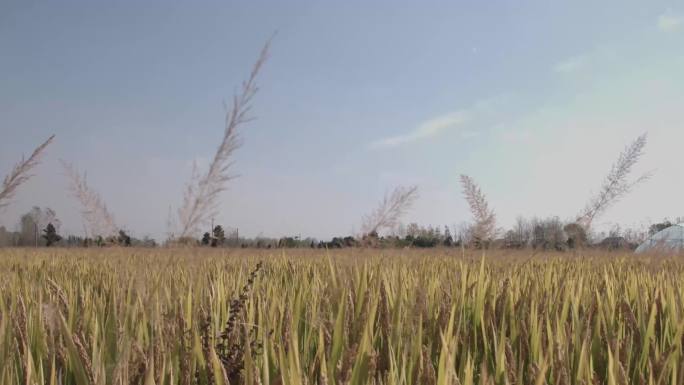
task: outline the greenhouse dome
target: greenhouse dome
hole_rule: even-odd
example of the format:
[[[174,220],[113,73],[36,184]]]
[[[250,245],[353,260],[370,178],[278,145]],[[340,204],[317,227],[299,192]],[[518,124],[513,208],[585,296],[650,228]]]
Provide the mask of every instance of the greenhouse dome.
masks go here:
[[[680,223],[669,227],[653,235],[639,246],[635,251],[636,253],[653,252],[657,251],[676,252],[684,251],[684,223]]]

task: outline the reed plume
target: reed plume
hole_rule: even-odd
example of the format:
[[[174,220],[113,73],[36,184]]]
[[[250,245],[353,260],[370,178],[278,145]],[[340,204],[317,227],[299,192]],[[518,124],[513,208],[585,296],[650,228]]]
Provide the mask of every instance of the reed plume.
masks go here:
[[[194,167],[192,176],[185,189],[182,207],[178,211],[180,226],[180,238],[188,237],[198,232],[201,226],[206,224],[212,216],[216,215],[219,194],[226,189],[226,183],[236,177],[229,172],[233,164],[232,158],[236,150],[241,146],[238,129],[243,125],[254,118],[250,116],[252,105],[252,101],[258,90],[257,77],[263,65],[268,58],[270,43],[270,39],[262,49],[258,58],[253,67],[248,79],[242,83],[240,92],[233,96],[232,106],[226,110],[224,135],[205,174],[200,175],[196,167]]]
[[[490,240],[495,236],[496,218],[494,211],[490,209],[485,195],[472,177],[462,174],[460,177],[464,195],[474,219],[475,223],[472,229],[473,237],[479,241],[485,241]]]
[[[69,188],[72,194],[79,202],[81,206],[81,215],[92,237],[100,236],[105,237],[117,235],[118,228],[111,213],[99,194],[90,187],[87,182],[87,174],[84,172],[82,176],[72,164],[68,163],[64,160],[60,160],[69,182]]]
[[[376,233],[383,229],[391,229],[398,225],[402,216],[408,211],[418,197],[418,186],[412,186],[406,187],[402,186],[397,186],[391,194],[386,194],[384,198],[373,212],[363,217],[362,230],[364,234]]]
[[[589,228],[594,219],[602,214],[612,205],[616,203],[633,189],[637,185],[649,179],[654,174],[650,171],[631,181],[628,178],[633,168],[644,153],[644,149],[647,143],[647,134],[643,134],[637,138],[622,151],[617,160],[612,166],[609,173],[604,180],[598,193],[590,199],[583,210],[578,216],[577,222],[581,224],[584,228]]]
[[[33,176],[29,173],[34,167],[38,165],[45,150],[54,139],[56,135],[52,135],[48,139],[35,149],[29,158],[22,157],[21,161],[15,165],[10,173],[3,179],[2,189],[0,189],[0,210],[10,204],[9,201],[14,197],[18,188]]]

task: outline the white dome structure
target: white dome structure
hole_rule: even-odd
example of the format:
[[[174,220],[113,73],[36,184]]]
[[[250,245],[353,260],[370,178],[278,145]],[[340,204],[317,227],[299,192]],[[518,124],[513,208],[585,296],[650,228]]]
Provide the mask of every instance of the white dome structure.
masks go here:
[[[653,235],[639,246],[635,251],[635,253],[655,252],[680,252],[684,251],[684,223],[680,223],[669,227]]]

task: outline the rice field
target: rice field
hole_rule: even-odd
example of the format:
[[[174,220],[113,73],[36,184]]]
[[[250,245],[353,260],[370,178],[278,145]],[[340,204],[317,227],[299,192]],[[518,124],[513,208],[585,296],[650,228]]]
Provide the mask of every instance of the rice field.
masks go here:
[[[533,255],[529,251],[484,255],[480,252],[389,250],[298,250],[112,249],[8,249],[0,251],[0,384],[16,384],[374,384],[684,384],[684,258],[588,253]]]

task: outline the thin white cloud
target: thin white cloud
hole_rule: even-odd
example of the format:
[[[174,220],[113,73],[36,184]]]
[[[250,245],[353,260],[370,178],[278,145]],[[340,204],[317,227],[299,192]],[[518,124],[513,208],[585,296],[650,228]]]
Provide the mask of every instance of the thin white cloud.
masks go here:
[[[515,128],[502,124],[495,127],[495,131],[499,132],[499,139],[504,143],[512,145],[531,145],[533,141],[534,137],[533,133],[530,129],[524,128]]]
[[[480,135],[480,133],[476,131],[472,130],[465,130],[467,131],[462,131],[460,136],[464,139],[471,139],[476,137]]]
[[[575,72],[584,68],[588,65],[589,61],[589,56],[586,54],[573,57],[558,63],[553,67],[554,72],[565,74],[571,73]]]
[[[684,17],[668,12],[659,16],[657,21],[657,25],[660,30],[664,32],[671,32],[676,30],[680,28],[684,23]]]
[[[413,130],[405,134],[384,138],[371,143],[370,147],[374,149],[392,148],[411,143],[423,139],[433,137],[448,129],[456,127],[463,124],[467,121],[467,113],[464,111],[457,111],[428,120],[422,123]]]

